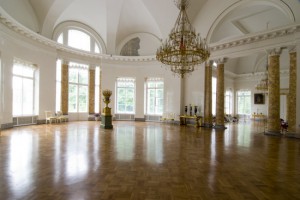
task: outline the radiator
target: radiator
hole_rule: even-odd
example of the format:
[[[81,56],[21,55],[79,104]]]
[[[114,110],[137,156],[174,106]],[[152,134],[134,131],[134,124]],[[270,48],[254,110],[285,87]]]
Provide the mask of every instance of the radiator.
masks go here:
[[[135,120],[135,119],[134,115],[130,114],[115,114],[115,120]]]
[[[13,117],[13,126],[19,126],[26,125],[37,124],[37,116],[22,116],[20,117]]]

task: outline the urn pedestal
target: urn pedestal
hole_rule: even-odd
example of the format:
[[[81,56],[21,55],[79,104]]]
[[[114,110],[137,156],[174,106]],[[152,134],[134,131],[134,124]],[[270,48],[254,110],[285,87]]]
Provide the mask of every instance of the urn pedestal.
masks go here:
[[[112,93],[110,90],[104,90],[102,93],[104,97],[103,100],[103,101],[106,105],[102,112],[101,117],[101,123],[100,128],[107,129],[113,129],[112,121],[111,108],[108,107],[108,105],[110,102],[110,97]]]

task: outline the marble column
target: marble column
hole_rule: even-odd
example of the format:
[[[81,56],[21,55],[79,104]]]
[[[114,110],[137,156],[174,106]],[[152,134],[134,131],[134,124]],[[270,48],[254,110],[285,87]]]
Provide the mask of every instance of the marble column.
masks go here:
[[[90,65],[89,74],[89,105],[88,103],[89,114],[94,114],[95,112],[95,68],[91,66]]]
[[[274,49],[268,52],[269,56],[268,77],[268,111],[267,126],[266,135],[280,135],[281,128],[280,123],[280,70],[279,72],[280,66],[280,59],[281,49]]]
[[[295,48],[295,47],[290,49],[290,65],[289,84],[289,93],[287,101],[288,101],[288,113],[287,117],[288,127],[288,131],[287,135],[294,135],[296,132],[296,110],[297,103],[296,105],[297,97],[296,99],[297,91],[297,54]]]
[[[224,124],[224,65],[227,60],[227,58],[222,58],[217,61],[217,82],[216,101],[216,121],[215,128],[223,129],[226,128]]]
[[[61,70],[61,103],[61,110],[63,114],[64,115],[68,115],[68,97],[69,89],[68,85],[69,79],[69,68],[68,64],[64,62],[62,65]]]
[[[204,82],[205,87],[205,91],[204,108],[204,126],[207,127],[212,127],[213,123],[212,125],[212,69],[213,61],[207,61],[205,65],[205,84]]]

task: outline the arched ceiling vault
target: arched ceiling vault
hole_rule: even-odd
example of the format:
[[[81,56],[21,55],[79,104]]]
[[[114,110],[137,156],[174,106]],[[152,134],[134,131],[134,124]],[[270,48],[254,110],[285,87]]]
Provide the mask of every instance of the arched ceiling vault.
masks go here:
[[[147,34],[153,38],[166,39],[175,22],[179,12],[173,0],[80,0],[25,0],[21,2],[18,0],[0,0],[0,6],[11,16],[22,24],[35,32],[38,32],[45,37],[52,39],[55,27],[65,21],[75,21],[85,24],[97,32],[102,39],[107,49],[107,54],[118,54],[119,45],[126,42],[125,40],[140,33]],[[200,32],[202,37],[206,36],[210,44],[229,40],[243,36],[291,24],[300,22],[300,0],[196,0],[190,0],[190,5],[187,11],[190,20],[194,26],[197,32]],[[257,64],[265,52],[259,52],[255,55],[250,55],[247,57],[237,58],[228,65],[227,69],[235,73],[250,73],[261,68]]]

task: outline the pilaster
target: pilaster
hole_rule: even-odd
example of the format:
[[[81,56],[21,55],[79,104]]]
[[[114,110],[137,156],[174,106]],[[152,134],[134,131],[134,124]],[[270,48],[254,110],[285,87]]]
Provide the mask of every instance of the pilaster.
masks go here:
[[[89,110],[89,114],[93,114],[95,111],[95,69],[94,67],[90,67],[89,70],[89,99],[88,103],[89,102],[88,106]]]
[[[205,91],[204,108],[204,126],[207,127],[211,127],[213,126],[212,121],[212,69],[213,61],[207,61],[205,65],[205,84],[204,82],[205,87]]]
[[[297,53],[295,47],[290,48],[290,49],[289,56],[290,54],[290,69],[289,86],[288,105],[288,113],[287,117],[288,125],[288,131],[287,136],[290,136],[295,134],[296,132],[296,118],[297,94]]]
[[[280,135],[281,128],[280,123],[280,75],[279,71],[280,67],[280,58],[281,50],[280,48],[278,49],[273,49],[269,51],[268,50],[269,56],[268,78],[268,109],[267,130],[265,134],[268,135]]]
[[[61,90],[61,110],[64,116],[68,114],[68,95],[69,91],[68,84],[69,80],[68,82],[69,67],[66,61],[62,64],[61,71]]]
[[[215,128],[225,129],[224,122],[224,67],[225,63],[227,60],[227,58],[224,58],[217,60],[217,82],[216,101],[216,121]]]

